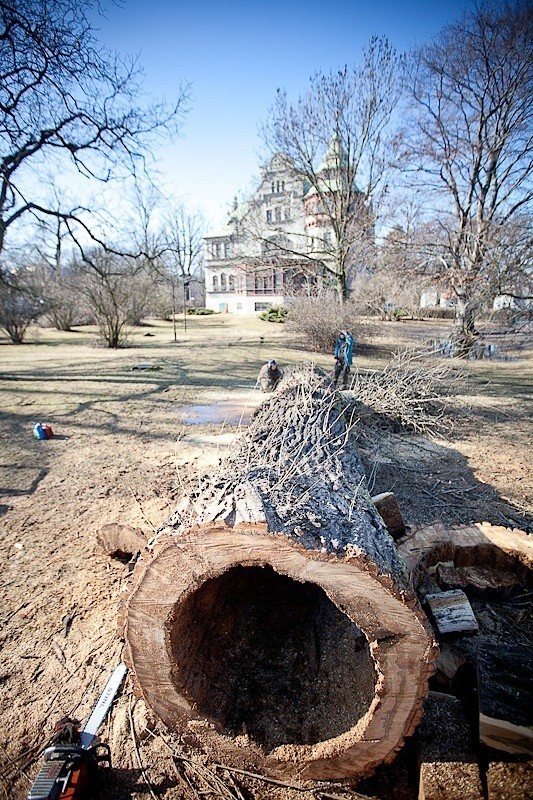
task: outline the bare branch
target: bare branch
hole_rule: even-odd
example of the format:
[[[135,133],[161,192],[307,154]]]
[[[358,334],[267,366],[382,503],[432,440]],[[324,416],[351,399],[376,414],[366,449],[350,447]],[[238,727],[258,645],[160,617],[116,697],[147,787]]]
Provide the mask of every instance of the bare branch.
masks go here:
[[[135,60],[125,60],[107,51],[98,44],[89,14],[97,4],[92,0],[82,3],[70,0],[27,0],[23,3],[12,0],[0,0],[0,253],[4,245],[6,234],[29,214],[40,217],[60,213],[48,207],[40,197],[37,176],[47,164],[59,164],[76,170],[85,178],[102,182],[135,174],[144,167],[157,137],[171,135],[178,130],[188,101],[188,86],[180,89],[176,102],[170,106],[157,101],[143,108],[138,101],[142,75]],[[65,219],[78,222],[90,236],[91,229],[73,210],[63,211]],[[27,175],[31,169],[33,180],[29,189]]]

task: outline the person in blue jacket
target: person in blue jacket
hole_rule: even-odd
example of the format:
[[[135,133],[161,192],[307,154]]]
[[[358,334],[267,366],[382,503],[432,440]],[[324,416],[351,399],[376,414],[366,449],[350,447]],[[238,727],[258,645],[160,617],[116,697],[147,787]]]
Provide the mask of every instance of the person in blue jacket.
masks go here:
[[[336,386],[339,379],[342,375],[342,386],[346,390],[348,382],[352,360],[354,341],[351,335],[346,331],[341,331],[336,342],[334,352],[335,361],[334,378],[333,385]]]

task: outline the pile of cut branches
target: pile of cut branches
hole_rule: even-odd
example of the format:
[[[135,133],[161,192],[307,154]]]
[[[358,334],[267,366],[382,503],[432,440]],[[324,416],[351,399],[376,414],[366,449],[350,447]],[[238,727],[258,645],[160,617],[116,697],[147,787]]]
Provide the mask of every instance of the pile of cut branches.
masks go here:
[[[447,400],[458,385],[463,385],[466,378],[465,368],[459,369],[454,363],[437,360],[429,352],[411,349],[406,349],[395,354],[392,360],[382,370],[373,372],[355,372],[346,396],[349,403],[350,420],[355,423],[355,434],[359,439],[375,437],[378,430],[409,431],[428,436],[442,436],[450,433],[452,422]]]

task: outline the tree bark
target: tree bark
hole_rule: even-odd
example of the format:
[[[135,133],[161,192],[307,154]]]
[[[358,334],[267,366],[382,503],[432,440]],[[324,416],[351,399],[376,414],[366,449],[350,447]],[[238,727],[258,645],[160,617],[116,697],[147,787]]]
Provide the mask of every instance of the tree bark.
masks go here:
[[[458,355],[463,356],[468,355],[474,344],[476,339],[475,320],[475,309],[466,289],[456,289],[457,302],[456,306],[453,335],[453,339],[457,346],[458,350]]]
[[[367,775],[379,764],[391,760],[419,719],[436,648],[393,541],[373,505],[351,433],[350,414],[340,395],[311,370],[295,374],[258,409],[242,439],[217,470],[188,495],[159,534],[152,552],[145,552],[137,566],[123,616],[128,661],[143,697],[164,722],[216,759],[286,779],[342,779]]]

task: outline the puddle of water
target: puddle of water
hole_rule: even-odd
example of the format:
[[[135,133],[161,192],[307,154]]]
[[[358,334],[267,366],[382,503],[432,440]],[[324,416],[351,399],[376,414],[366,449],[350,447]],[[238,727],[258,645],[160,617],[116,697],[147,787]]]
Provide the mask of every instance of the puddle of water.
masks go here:
[[[494,344],[486,344],[481,342],[474,344],[468,354],[468,360],[492,359],[495,355],[496,350]],[[443,339],[439,340],[433,339],[429,342],[434,353],[449,357],[453,357],[457,355],[458,351],[457,345],[449,339]]]
[[[256,406],[240,403],[233,401],[222,401],[218,403],[191,405],[180,408],[180,414],[184,417],[183,421],[185,425],[205,425],[222,424],[235,426],[240,424],[247,425]]]

